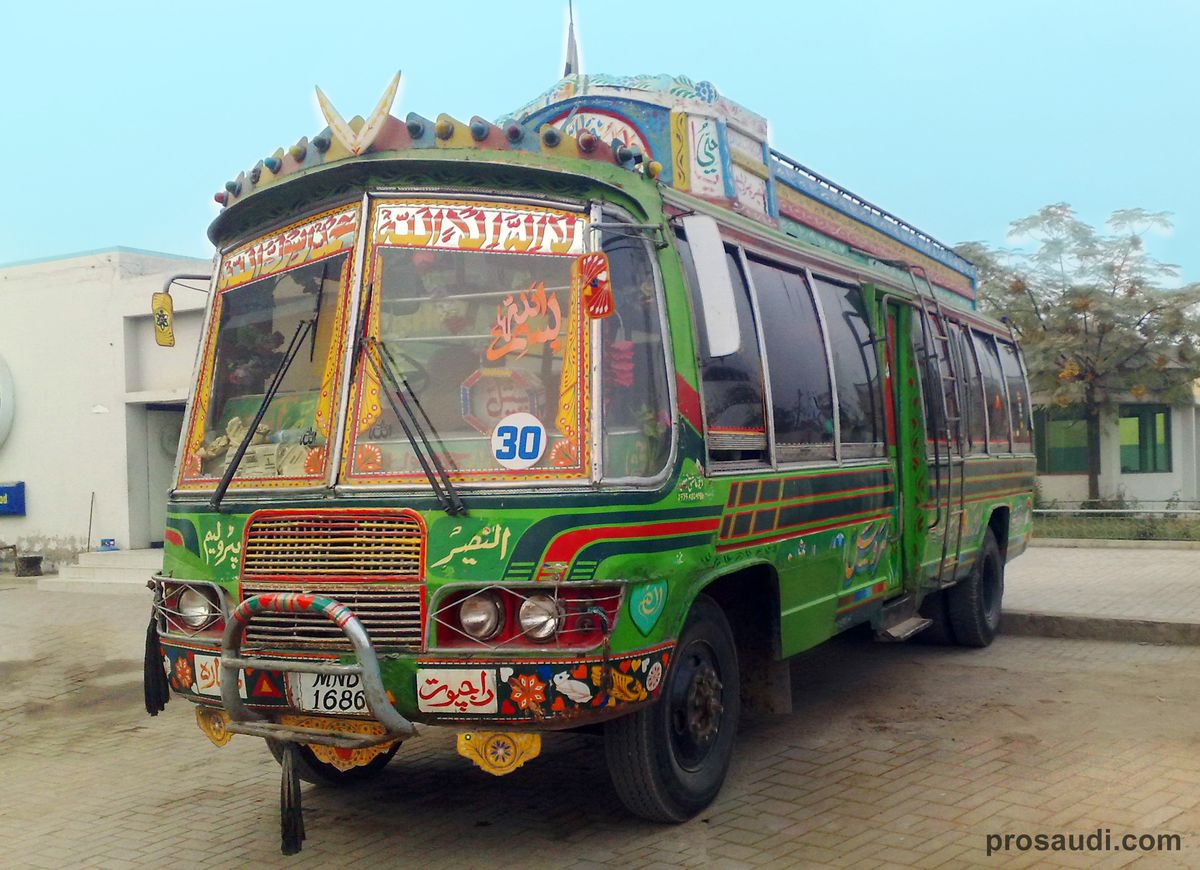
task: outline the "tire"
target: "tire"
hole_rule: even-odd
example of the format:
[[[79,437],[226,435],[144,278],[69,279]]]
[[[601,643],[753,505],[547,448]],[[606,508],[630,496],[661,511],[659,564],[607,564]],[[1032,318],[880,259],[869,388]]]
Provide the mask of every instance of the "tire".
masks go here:
[[[932,620],[932,624],[914,636],[913,640],[919,643],[933,645],[954,645],[956,641],[950,621],[948,610],[946,591],[940,590],[928,594],[922,601],[919,611],[920,616]]]
[[[999,627],[1004,584],[1004,565],[993,531],[989,528],[985,533],[979,555],[969,577],[947,590],[947,611],[955,639],[959,645],[980,648],[990,645]]]
[[[656,822],[682,822],[694,816],[712,802],[723,785],[731,760],[740,710],[740,679],[732,631],[722,609],[710,598],[701,594],[694,603],[673,654],[662,691],[655,704],[605,724],[605,758],[615,788],[623,804],[635,815]]]
[[[301,780],[311,784],[337,787],[358,785],[373,779],[386,767],[398,750],[401,743],[397,742],[365,765],[352,768],[344,771],[317,758],[310,747],[302,744],[298,745],[296,770]],[[283,745],[279,740],[266,739],[267,746],[277,763],[282,763]]]

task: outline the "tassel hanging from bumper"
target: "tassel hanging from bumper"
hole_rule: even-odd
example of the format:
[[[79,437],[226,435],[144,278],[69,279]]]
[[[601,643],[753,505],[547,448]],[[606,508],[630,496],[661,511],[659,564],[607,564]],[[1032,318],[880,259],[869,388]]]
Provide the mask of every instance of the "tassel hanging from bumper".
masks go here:
[[[300,852],[305,837],[300,780],[297,769],[298,745],[291,742],[285,742],[281,764],[280,816],[281,828],[281,850],[283,855],[292,855]]]
[[[163,711],[170,698],[170,688],[165,671],[162,651],[157,630],[157,614],[152,611],[147,630],[144,657],[144,700],[147,713],[153,717]]]

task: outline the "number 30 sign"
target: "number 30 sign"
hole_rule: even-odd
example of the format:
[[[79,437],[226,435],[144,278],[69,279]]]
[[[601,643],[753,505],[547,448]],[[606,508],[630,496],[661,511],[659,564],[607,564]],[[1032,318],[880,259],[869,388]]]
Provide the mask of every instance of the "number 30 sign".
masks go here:
[[[491,435],[491,447],[494,458],[504,468],[516,470],[527,469],[537,464],[546,449],[547,435],[544,426],[534,415],[524,412],[517,412],[504,417],[496,426]]]

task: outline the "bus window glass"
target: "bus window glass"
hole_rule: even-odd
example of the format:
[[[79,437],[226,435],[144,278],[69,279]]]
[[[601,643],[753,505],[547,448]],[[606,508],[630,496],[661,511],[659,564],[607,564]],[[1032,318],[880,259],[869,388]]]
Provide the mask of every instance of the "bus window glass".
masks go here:
[[[817,278],[816,284],[829,336],[839,408],[842,453],[844,457],[883,455],[884,447],[882,400],[880,395],[877,360],[874,339],[861,291],[858,287],[835,283],[827,279]]]
[[[931,315],[924,319],[924,330],[921,325],[922,320],[918,319],[915,325],[914,345],[918,351],[918,360],[925,360],[921,368],[927,439],[931,456],[935,454],[935,440],[940,451],[945,452],[947,428],[942,412],[951,417],[956,416],[959,405],[956,396],[956,380],[951,377],[952,365],[945,353],[955,353],[956,349],[935,338],[935,329],[940,331],[939,318]],[[935,360],[932,355],[927,357],[924,351],[927,336],[930,344],[930,354],[935,348],[941,352]],[[951,449],[957,451],[959,447],[956,440],[951,443]],[[937,393],[939,389],[943,392],[940,400]],[[960,362],[954,359],[955,368]],[[923,318],[918,312],[914,317]]]
[[[1009,429],[1009,413],[1002,372],[999,359],[993,338],[979,333],[973,333],[975,347],[982,371],[988,426],[989,452],[1010,452]]]
[[[606,233],[601,244],[610,262],[610,276],[616,307],[615,313],[601,321],[602,415],[604,466],[606,477],[651,477],[662,469],[669,454],[671,415],[660,312],[655,275],[646,241],[618,233]]]
[[[964,428],[967,438],[968,452],[975,454],[987,453],[986,410],[979,366],[972,346],[968,338],[968,333],[963,326],[955,329],[960,348],[963,365],[963,376],[964,390],[967,400],[965,409],[966,417]]]
[[[1025,383],[1016,346],[1009,342],[997,340],[1002,371],[1008,390],[1014,452],[1030,452],[1032,448],[1029,398],[1026,391]]]
[[[708,448],[716,461],[763,461],[767,460],[765,412],[762,363],[748,288],[735,249],[726,247],[726,259],[734,289],[741,338],[739,350],[735,353],[720,357],[710,357],[704,329],[695,331],[699,352]],[[688,247],[682,238],[678,244],[695,312],[701,311],[701,302],[696,294],[697,282]]]
[[[236,478],[322,478],[325,469],[324,450],[329,431],[328,398],[332,391],[335,367],[329,359],[337,328],[336,311],[348,270],[348,253],[219,292],[208,395],[197,397],[196,412],[202,427],[191,437],[183,471],[183,480],[218,478],[225,472],[261,404],[299,323],[316,318],[300,350],[295,356],[237,468]]]
[[[750,274],[760,310],[770,379],[777,456],[780,462],[834,458],[833,442],[832,393],[824,343],[812,296],[802,275],[758,260],[750,259]]]
[[[380,246],[374,252],[371,328],[394,365],[404,393],[411,393],[420,422],[450,475],[464,481],[526,478],[534,480],[579,477],[587,473],[583,454],[589,439],[579,401],[585,376],[581,345],[587,338],[587,323],[570,291],[573,256]],[[388,377],[369,347],[359,362],[353,441],[345,461],[348,480],[357,483],[393,481],[423,484],[426,480],[412,443],[394,409]]]

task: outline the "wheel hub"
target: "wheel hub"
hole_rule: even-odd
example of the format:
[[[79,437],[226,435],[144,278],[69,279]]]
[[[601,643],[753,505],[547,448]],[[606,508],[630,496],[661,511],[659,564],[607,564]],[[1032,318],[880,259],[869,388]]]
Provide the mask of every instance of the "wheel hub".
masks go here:
[[[693,740],[700,746],[708,746],[716,736],[724,707],[721,701],[722,684],[714,668],[706,662],[695,671],[687,692],[685,713],[687,729]]]

